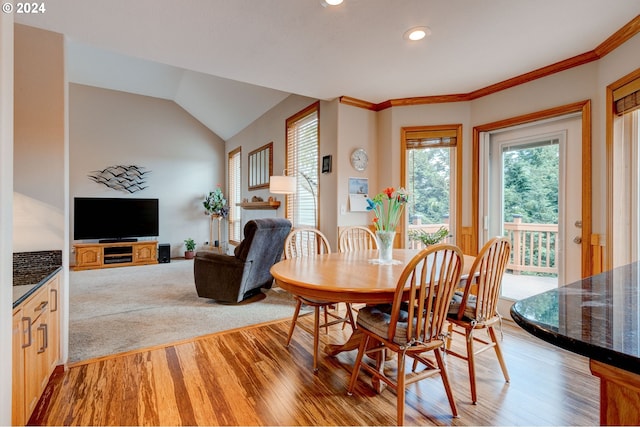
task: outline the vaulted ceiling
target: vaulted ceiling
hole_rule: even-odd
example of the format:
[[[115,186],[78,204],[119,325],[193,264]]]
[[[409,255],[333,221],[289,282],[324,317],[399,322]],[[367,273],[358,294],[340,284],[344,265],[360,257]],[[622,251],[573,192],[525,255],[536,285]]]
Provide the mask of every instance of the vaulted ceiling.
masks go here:
[[[173,100],[226,141],[289,95],[295,94],[326,100],[347,96],[374,103],[401,98],[469,93],[592,50],[640,14],[640,0],[348,0],[336,7],[325,6],[321,0],[57,0],[45,3],[46,13],[14,15],[16,22],[65,34],[68,42],[67,62],[69,81]],[[413,26],[428,26],[432,34],[420,42],[408,42],[402,35]]]

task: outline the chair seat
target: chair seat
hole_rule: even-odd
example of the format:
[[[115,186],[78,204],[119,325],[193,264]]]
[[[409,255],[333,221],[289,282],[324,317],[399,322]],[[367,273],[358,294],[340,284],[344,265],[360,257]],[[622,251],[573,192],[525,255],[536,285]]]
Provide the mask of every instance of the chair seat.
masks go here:
[[[450,304],[448,311],[448,318],[457,318],[460,306],[462,302],[463,296],[463,291],[455,291]],[[470,294],[467,301],[463,316],[465,321],[473,321],[475,317],[475,313],[477,301],[477,296]]]
[[[361,327],[381,337],[387,338],[391,319],[391,304],[381,304],[373,306],[367,306],[359,310],[356,323]],[[394,337],[393,342],[399,345],[403,345],[407,343],[408,312],[401,310],[399,316]],[[414,323],[415,326],[415,318]]]

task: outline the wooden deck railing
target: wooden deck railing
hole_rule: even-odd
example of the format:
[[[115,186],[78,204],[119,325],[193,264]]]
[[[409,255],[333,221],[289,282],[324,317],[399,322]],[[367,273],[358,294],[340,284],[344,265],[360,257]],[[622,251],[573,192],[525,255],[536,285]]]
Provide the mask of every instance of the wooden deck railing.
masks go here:
[[[555,261],[557,248],[558,224],[550,224],[522,223],[520,218],[515,218],[513,222],[504,223],[505,236],[510,239],[512,247],[510,261],[506,269],[515,275],[523,272],[558,273],[557,265]],[[435,232],[442,226],[448,228],[450,224],[442,223],[440,224],[413,224],[408,227],[409,231],[416,230],[422,230],[426,232]],[[421,249],[425,246],[419,241],[409,239],[409,248]]]

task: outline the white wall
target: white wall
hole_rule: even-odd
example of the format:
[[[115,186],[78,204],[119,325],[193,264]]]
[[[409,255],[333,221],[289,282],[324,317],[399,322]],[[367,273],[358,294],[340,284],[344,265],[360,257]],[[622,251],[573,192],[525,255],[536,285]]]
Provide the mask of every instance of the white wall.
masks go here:
[[[0,91],[1,95],[0,100],[0,250],[0,346],[3,350],[0,362],[0,425],[11,425],[12,399],[12,352],[7,349],[12,348],[12,306],[13,302],[12,287],[12,269],[13,255],[12,240],[13,158],[13,65],[14,40],[13,29],[13,14],[1,13],[0,18]]]
[[[65,95],[64,42],[61,34],[15,24],[15,46],[14,141],[14,209],[13,252],[48,250],[62,250],[64,245],[64,210],[65,118]]]
[[[225,187],[225,174],[226,159],[223,141],[174,102],[156,98],[75,84],[69,84],[70,120],[70,164],[69,173],[71,206],[75,197],[125,197],[158,198],[160,219],[159,242],[171,244],[171,257],[183,256],[185,238],[192,237],[200,247],[209,241],[209,221],[201,204],[205,195],[219,184]],[[146,189],[131,194],[115,190],[94,182],[88,178],[88,173],[115,165],[139,165],[151,172],[147,175]],[[73,211],[71,211],[70,237],[73,241]]]
[[[378,159],[376,117],[376,113],[372,111],[343,104],[339,104],[339,113],[337,155],[333,159],[333,168],[337,181],[337,199],[338,203],[336,215],[338,216],[337,227],[359,225],[365,226],[371,223],[371,214],[364,212],[352,211],[348,200],[349,194],[348,183],[350,178],[368,178],[369,192],[376,195],[381,189],[381,185],[378,181]],[[351,153],[358,148],[366,149],[369,161],[368,166],[364,171],[357,171],[350,164]]]

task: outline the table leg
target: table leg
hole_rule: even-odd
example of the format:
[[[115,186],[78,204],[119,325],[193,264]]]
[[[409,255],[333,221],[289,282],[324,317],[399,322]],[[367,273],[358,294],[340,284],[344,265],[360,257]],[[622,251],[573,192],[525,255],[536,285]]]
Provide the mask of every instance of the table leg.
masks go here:
[[[355,329],[349,339],[343,344],[327,344],[324,349],[325,353],[330,356],[335,356],[342,352],[347,351],[359,349],[358,348],[361,340],[363,336],[363,334],[359,329]]]

